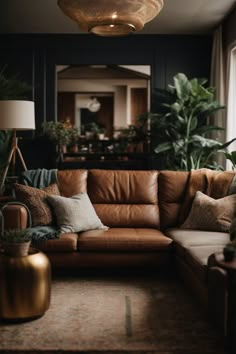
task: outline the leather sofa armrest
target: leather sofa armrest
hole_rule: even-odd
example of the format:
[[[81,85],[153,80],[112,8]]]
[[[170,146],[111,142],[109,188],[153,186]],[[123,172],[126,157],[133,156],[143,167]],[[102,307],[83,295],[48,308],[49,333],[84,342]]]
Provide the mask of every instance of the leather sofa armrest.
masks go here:
[[[12,204],[8,204],[10,205],[5,205],[2,210],[2,212],[4,219],[4,228],[7,229],[17,228],[22,229],[27,228],[28,222],[28,213],[26,208],[22,205]]]

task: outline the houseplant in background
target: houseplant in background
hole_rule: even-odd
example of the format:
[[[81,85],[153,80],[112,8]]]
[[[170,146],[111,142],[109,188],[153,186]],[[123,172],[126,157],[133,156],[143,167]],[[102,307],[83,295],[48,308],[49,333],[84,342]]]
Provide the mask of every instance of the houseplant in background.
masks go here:
[[[69,145],[73,145],[78,138],[78,132],[77,128],[73,128],[70,124],[69,126],[66,122],[60,122],[62,121],[57,122],[53,121],[48,121],[43,123],[44,135],[55,144],[58,156],[60,156],[64,153],[66,152],[68,144]]]
[[[168,90],[156,90],[154,93],[154,98],[161,98],[162,105],[157,113],[151,113],[152,131],[152,139],[157,145],[154,150],[156,154],[162,156],[164,163],[163,168],[177,170],[188,170],[201,168],[222,169],[224,168],[218,165],[214,160],[214,155],[225,150],[235,139],[223,144],[213,139],[208,138],[211,131],[222,130],[220,127],[208,124],[208,119],[214,112],[226,108],[218,103],[214,98],[214,88],[206,86],[207,80],[194,78],[189,80],[185,74],[179,73],[174,78],[174,84],[168,86]]]
[[[77,128],[73,128],[73,126],[70,130],[69,128],[69,140],[68,147],[69,151],[74,153],[78,152],[78,146],[79,132]]]
[[[6,254],[10,256],[26,256],[28,253],[31,241],[31,236],[28,229],[10,229],[8,230],[4,230],[1,232],[0,239],[3,249],[5,253]]]
[[[69,143],[70,139],[68,128],[67,130],[62,122],[48,121],[42,124],[42,126],[44,130],[44,135],[56,145],[58,152],[58,153],[62,153],[66,151],[66,147]]]
[[[85,132],[85,135],[87,139],[94,139],[96,137],[100,130],[98,123],[94,121],[92,121],[90,122],[86,124],[85,124],[84,128]]]

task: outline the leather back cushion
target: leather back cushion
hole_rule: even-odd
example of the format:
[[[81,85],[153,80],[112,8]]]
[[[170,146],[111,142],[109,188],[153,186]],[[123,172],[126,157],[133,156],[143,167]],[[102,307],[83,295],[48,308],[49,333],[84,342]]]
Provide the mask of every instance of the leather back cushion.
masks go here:
[[[87,192],[87,182],[88,170],[79,169],[77,170],[62,170],[58,171],[57,175],[58,181],[58,185],[60,192],[61,196],[67,197],[71,197],[80,193],[84,193]]]
[[[188,182],[189,172],[175,171],[160,171],[158,178],[159,200],[159,205],[161,225],[160,225],[162,230],[167,228],[176,226],[178,222],[178,217],[180,209],[181,204],[183,201],[187,190]]]
[[[105,225],[112,227],[152,227],[159,228],[159,209],[157,204],[158,190],[158,171],[136,171],[90,170],[88,176],[88,194],[92,202],[99,217]]]

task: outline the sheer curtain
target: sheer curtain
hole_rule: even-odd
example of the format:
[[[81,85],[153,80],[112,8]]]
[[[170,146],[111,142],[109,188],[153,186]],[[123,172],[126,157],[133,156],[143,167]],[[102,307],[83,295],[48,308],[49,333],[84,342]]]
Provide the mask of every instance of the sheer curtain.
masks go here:
[[[221,26],[216,29],[214,33],[212,53],[211,68],[211,74],[210,83],[212,87],[215,87],[215,99],[222,105],[226,105],[226,98],[225,65],[225,60],[223,52],[222,41],[222,28]],[[210,124],[213,124],[225,129],[226,129],[226,110],[220,110],[214,114],[214,115],[210,120]],[[217,131],[212,133],[212,138],[217,140],[220,142],[225,142],[226,136],[226,130],[222,131]],[[217,162],[225,168],[225,158],[223,153],[217,155]]]
[[[236,43],[233,43],[228,50],[228,58],[227,63],[228,63],[227,86],[227,118],[226,135],[226,139],[229,140],[236,138]],[[231,151],[236,150],[236,142],[234,142],[229,146],[228,151]],[[232,165],[228,160],[227,163],[227,169],[232,169]]]

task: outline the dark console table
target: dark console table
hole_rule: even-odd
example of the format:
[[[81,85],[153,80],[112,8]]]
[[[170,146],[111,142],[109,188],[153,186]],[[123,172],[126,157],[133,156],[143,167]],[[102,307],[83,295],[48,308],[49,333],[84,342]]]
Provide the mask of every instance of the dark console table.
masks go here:
[[[135,170],[145,170],[152,169],[151,164],[150,155],[146,153],[104,153],[99,152],[89,153],[84,153],[80,152],[78,153],[67,153],[63,155],[63,159],[60,163],[59,169],[83,168],[92,169],[90,168],[113,169],[120,169],[128,170],[126,169]]]

